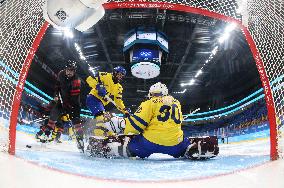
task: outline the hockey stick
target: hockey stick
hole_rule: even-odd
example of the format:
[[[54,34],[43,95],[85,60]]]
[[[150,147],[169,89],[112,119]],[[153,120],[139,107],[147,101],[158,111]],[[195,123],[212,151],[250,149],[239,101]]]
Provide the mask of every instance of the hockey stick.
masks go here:
[[[123,111],[125,110],[123,109],[122,109],[117,105],[113,99],[112,99],[107,95],[106,95],[102,98],[105,98],[107,101],[112,103],[118,110]]]
[[[22,118],[22,122],[27,124],[36,123],[43,121],[49,118],[47,117],[45,118],[40,118],[30,121],[23,119]]]
[[[31,122],[37,123],[45,120],[49,118],[47,117],[43,118],[39,118],[32,121]]]
[[[115,102],[115,101],[111,99],[108,95],[106,95],[102,98],[106,99],[109,103],[110,102],[118,108],[119,108]]]
[[[84,144],[83,140],[79,139],[79,135],[71,119],[70,120],[70,116],[69,119],[71,123],[71,130],[72,130],[74,135],[75,135],[76,145],[77,143],[77,148],[84,153]],[[63,109],[63,102],[60,92],[59,93],[59,99],[62,106]],[[72,137],[73,137],[73,135],[68,135]],[[63,113],[67,114],[66,112]]]
[[[63,108],[63,102],[60,91],[58,95],[62,108]]]

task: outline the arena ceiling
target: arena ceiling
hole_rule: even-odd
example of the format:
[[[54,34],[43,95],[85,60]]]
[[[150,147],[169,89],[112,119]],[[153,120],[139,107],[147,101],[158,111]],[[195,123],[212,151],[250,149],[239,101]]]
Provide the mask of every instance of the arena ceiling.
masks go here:
[[[52,75],[62,69],[68,59],[79,61],[79,68],[77,72],[84,81],[89,74],[88,69],[90,65],[100,71],[111,71],[113,67],[120,65],[124,66],[128,71],[126,78],[122,84],[124,88],[123,97],[126,105],[130,107],[134,110],[145,98],[150,86],[154,83],[160,81],[168,86],[170,94],[179,99],[182,104],[184,113],[188,113],[190,110],[200,107],[202,111],[223,107],[233,103],[245,97],[260,88],[261,84],[255,63],[245,38],[240,29],[236,28],[231,32],[229,37],[221,44],[218,41],[229,24],[219,20],[200,15],[169,10],[149,9],[116,9],[112,10],[107,10],[104,18],[86,32],[81,33],[72,29],[73,39],[67,34],[50,26],[45,35],[42,41],[34,59],[28,76],[28,80],[45,92],[52,96],[53,92],[54,77]],[[125,58],[122,50],[125,34],[132,29],[140,26],[147,27],[153,27],[163,32],[168,36],[169,42],[169,56],[162,62],[161,73],[158,77],[147,80],[139,79],[131,75],[130,70],[130,65],[125,62]],[[82,103],[85,107],[85,97],[90,90],[89,86],[83,85]],[[209,63],[206,63],[216,45],[219,49]],[[182,87],[181,84],[189,83],[194,78],[194,83]],[[195,77],[202,66],[202,73]],[[87,60],[82,60],[83,55]],[[76,46],[80,46],[80,51]]]

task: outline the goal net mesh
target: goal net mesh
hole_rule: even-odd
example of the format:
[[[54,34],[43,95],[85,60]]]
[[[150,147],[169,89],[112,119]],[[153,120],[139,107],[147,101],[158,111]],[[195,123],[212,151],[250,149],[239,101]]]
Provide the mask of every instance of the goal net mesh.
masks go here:
[[[42,1],[36,0],[32,0],[28,1],[24,0],[11,0],[7,1],[3,0],[0,5],[0,84],[0,147],[0,151],[7,151],[8,141],[8,129],[11,116],[12,106],[14,95],[16,90],[16,86],[19,80],[19,74],[23,68],[24,62],[27,56],[35,38],[38,32],[44,23],[41,8]]]
[[[276,120],[278,131],[278,151],[283,158],[284,145],[283,140],[283,131],[284,101],[283,91],[284,85],[283,81],[284,69],[284,60],[283,56],[284,46],[284,4],[283,0],[171,0],[141,0],[129,1],[130,2],[160,2],[184,5],[217,13],[242,21],[243,25],[246,26],[255,43],[265,68],[270,84],[272,92],[276,116]],[[11,116],[13,100],[16,90],[16,86],[19,80],[19,75],[23,68],[24,62],[29,52],[33,42],[44,22],[41,9],[43,0],[2,0],[0,6],[0,102],[0,150],[7,151],[8,141],[8,129]],[[111,0],[107,3],[116,2],[126,2],[121,0],[113,1]]]

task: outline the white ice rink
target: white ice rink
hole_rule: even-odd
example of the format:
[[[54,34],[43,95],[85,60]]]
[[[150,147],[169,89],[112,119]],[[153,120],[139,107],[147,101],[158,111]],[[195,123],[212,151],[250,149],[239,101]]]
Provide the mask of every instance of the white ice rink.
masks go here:
[[[118,181],[104,180],[92,177],[79,176],[70,174],[40,166],[36,164],[2,153],[0,153],[0,184],[1,188],[50,188],[54,187],[59,188],[93,188],[100,187],[104,188],[111,187],[121,187],[125,188],[130,187],[156,187],[154,188],[163,187],[163,188],[168,187],[174,188],[179,187],[191,188],[189,187],[198,188],[202,187],[215,188],[241,188],[239,187],[246,188],[248,187],[253,188],[284,188],[284,161],[282,160],[267,163],[261,166],[230,174],[197,180],[170,182],[142,183],[136,182]],[[112,173],[120,173],[118,172],[109,172]]]

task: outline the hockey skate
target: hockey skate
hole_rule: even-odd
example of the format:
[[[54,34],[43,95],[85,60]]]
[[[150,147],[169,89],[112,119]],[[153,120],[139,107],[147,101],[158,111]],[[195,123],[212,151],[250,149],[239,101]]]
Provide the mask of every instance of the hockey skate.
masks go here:
[[[188,158],[194,160],[203,160],[216,157],[217,156],[219,152],[218,141],[216,136],[208,136],[204,137],[190,137],[189,139],[192,144],[189,146],[188,147],[184,155],[185,158]]]
[[[41,135],[37,134],[36,133],[35,138],[37,141],[38,142],[44,143],[48,142],[48,137],[44,134]]]
[[[76,141],[77,147],[80,152],[84,153],[84,143],[83,136],[77,135],[76,136]]]

